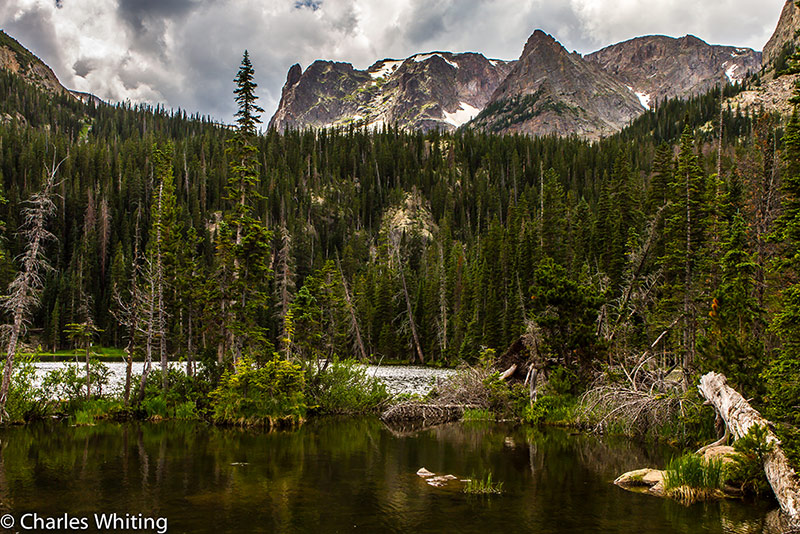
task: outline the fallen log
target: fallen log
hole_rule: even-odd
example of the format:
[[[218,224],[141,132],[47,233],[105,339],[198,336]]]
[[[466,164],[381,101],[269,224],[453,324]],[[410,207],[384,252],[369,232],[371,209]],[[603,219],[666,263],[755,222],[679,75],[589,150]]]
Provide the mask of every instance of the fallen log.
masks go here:
[[[512,365],[501,374],[500,379],[502,380],[506,380],[510,377],[516,372],[517,368],[518,367],[516,363]]]
[[[736,391],[727,385],[725,376],[714,372],[710,372],[702,376],[698,388],[700,393],[717,411],[734,437],[738,439],[747,434],[750,428],[757,425],[767,429],[766,439],[771,448],[764,458],[763,463],[764,471],[782,510],[787,516],[792,525],[800,525],[800,480],[790,464],[780,445],[780,441],[771,429],[769,422]]]

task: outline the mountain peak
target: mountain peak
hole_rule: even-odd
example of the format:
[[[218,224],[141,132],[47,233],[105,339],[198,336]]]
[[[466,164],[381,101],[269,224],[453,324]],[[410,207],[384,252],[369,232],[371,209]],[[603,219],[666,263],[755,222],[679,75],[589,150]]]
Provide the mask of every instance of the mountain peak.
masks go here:
[[[471,124],[477,128],[500,133],[526,133],[534,135],[563,135],[574,134],[593,139],[614,133],[645,110],[632,92],[612,76],[577,54],[571,54],[553,37],[537,29],[529,38],[519,59],[507,77],[498,87],[484,110]]]
[[[523,49],[521,58],[535,52],[537,50],[542,47],[548,47],[555,50],[560,49],[564,49],[563,47],[554,37],[540,29],[536,29],[529,37]]]

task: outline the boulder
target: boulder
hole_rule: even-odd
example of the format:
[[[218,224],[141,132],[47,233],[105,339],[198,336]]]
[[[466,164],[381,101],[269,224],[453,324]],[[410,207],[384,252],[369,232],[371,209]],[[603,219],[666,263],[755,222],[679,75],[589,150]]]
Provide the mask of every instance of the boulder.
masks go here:
[[[660,483],[663,483],[664,471],[649,468],[645,468],[623,473],[613,483],[623,488],[642,487],[652,487]]]

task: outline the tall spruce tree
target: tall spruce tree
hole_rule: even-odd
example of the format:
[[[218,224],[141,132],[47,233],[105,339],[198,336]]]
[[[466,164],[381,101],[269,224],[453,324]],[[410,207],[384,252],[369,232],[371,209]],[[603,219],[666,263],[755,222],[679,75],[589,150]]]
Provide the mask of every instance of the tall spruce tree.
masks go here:
[[[271,273],[269,262],[271,234],[254,212],[253,202],[264,198],[258,193],[259,177],[259,153],[256,143],[256,125],[260,122],[259,113],[263,111],[256,103],[254,71],[246,50],[236,78],[235,99],[239,107],[236,114],[238,127],[226,148],[230,165],[224,199],[228,204],[220,226],[217,247],[220,271],[220,284],[223,338],[223,349],[220,356],[230,353],[235,365],[245,349],[260,354],[271,351],[266,349],[270,345],[261,315],[268,306],[269,297],[268,284]]]
[[[663,296],[661,305],[665,323],[672,323],[676,317],[680,317],[682,326],[679,341],[685,388],[689,388],[689,378],[695,366],[698,300],[702,298],[701,276],[707,260],[705,246],[707,220],[706,205],[706,185],[699,158],[695,152],[692,132],[687,125],[682,135],[676,170],[670,186],[670,199],[668,203],[665,225],[665,255],[659,259],[664,275]]]

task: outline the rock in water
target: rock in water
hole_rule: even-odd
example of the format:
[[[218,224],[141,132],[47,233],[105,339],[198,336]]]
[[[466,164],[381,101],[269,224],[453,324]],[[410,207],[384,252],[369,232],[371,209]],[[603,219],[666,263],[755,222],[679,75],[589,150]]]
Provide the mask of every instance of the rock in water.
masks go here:
[[[424,478],[427,477],[431,477],[435,475],[435,473],[428,471],[426,468],[422,467],[415,473],[419,476]]]

